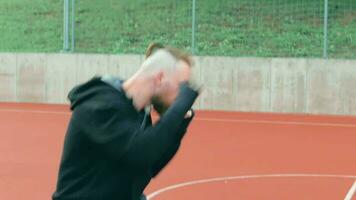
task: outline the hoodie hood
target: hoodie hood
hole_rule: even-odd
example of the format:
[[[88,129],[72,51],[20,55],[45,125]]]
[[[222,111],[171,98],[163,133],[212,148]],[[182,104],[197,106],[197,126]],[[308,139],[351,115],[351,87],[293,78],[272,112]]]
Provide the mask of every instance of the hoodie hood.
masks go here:
[[[103,82],[101,82],[100,77],[94,77],[94,78],[82,84],[76,86],[69,92],[68,97],[68,98],[70,102],[70,109],[73,110],[74,110],[74,108],[83,102],[92,98],[97,94],[99,89]]]
[[[70,102],[70,109],[74,111],[75,107],[86,101],[91,100],[98,94],[104,90],[109,88],[110,90],[114,89],[120,92],[122,92],[122,90],[121,86],[123,82],[124,81],[120,79],[112,76],[105,76],[101,77],[95,77],[88,81],[75,87],[69,92],[68,97],[68,98]],[[107,87],[110,86],[112,87]]]

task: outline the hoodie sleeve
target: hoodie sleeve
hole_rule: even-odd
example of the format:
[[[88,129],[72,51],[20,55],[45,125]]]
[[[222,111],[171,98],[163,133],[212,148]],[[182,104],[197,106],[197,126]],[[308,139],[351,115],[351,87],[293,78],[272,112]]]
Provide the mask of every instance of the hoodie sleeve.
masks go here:
[[[78,106],[73,113],[73,120],[78,119],[82,125],[83,130],[90,142],[98,146],[101,151],[111,158],[124,163],[130,166],[139,167],[150,168],[161,159],[164,154],[173,146],[179,143],[183,134],[179,131],[171,132],[179,129],[184,120],[185,113],[190,109],[198,95],[198,93],[189,87],[188,84],[182,84],[180,88],[180,92],[176,100],[156,124],[143,130],[139,126],[135,118],[123,105],[104,103],[100,104],[90,105],[90,109],[85,108],[85,104]]]
[[[181,126],[184,121],[184,117],[186,113],[192,106],[194,102],[198,95],[198,93],[189,87],[188,84],[182,84],[180,88],[180,92],[176,100],[173,104],[165,113],[155,125],[150,127],[139,133],[136,133],[129,146],[128,149],[123,156],[123,160],[130,165],[135,167],[152,168],[155,163],[159,162],[167,151],[178,143],[180,143],[183,133],[179,131],[171,131],[174,130],[179,130]]]
[[[160,171],[170,162],[173,157],[177,152],[180,146],[181,142],[180,141],[171,146],[169,148],[155,164],[153,165],[152,170],[152,175],[153,177],[157,176]],[[190,118],[184,119],[178,131],[178,136],[181,138],[183,138],[187,130],[187,128],[192,120],[194,116],[194,111],[193,114]]]

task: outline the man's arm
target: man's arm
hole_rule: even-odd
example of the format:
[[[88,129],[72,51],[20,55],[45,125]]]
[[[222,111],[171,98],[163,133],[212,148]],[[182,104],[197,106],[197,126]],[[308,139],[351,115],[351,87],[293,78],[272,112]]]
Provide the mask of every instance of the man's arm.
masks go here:
[[[138,127],[136,118],[126,111],[123,105],[109,105],[95,106],[99,108],[91,112],[85,109],[77,109],[73,114],[73,119],[77,118],[83,126],[81,126],[91,143],[96,144],[99,151],[116,160],[134,167],[139,167],[150,168],[161,159],[164,153],[172,146],[180,142],[181,136],[179,132],[171,130],[178,130],[184,120],[184,116],[191,107],[198,95],[198,92],[190,88],[188,84],[182,84],[177,99],[156,124],[143,130]]]
[[[179,131],[184,121],[185,115],[191,108],[194,102],[198,95],[198,92],[192,89],[186,84],[182,84],[180,88],[180,92],[176,100],[168,110],[164,113],[160,119],[154,126],[147,128],[144,132],[140,132],[136,133],[127,151],[122,159],[131,165],[137,167],[147,167],[152,168],[154,164],[158,162],[167,151],[173,146],[180,142],[183,134]]]
[[[186,114],[186,118],[181,125],[178,131],[178,135],[180,138],[179,142],[176,143],[170,147],[169,148],[163,155],[161,159],[156,163],[154,165],[152,168],[152,177],[153,177],[157,176],[160,171],[169,163],[174,156],[178,150],[180,146],[180,141],[184,136],[187,130],[187,128],[192,120],[194,116],[194,112],[191,110]]]

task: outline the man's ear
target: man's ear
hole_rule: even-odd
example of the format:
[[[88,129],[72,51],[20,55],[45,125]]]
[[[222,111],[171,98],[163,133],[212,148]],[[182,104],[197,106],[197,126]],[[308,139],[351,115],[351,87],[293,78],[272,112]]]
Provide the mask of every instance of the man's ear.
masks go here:
[[[155,81],[154,79],[155,85],[156,86],[160,86],[162,83],[163,78],[164,74],[163,71],[158,72],[155,76]]]

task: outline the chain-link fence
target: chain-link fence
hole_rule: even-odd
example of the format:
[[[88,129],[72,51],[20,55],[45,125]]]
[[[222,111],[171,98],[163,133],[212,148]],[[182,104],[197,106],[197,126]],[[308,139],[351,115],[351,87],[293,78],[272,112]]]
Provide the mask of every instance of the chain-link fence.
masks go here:
[[[343,58],[356,58],[356,0],[329,0],[328,19],[328,45],[327,49],[329,53],[330,57]]]
[[[76,51],[85,52],[116,53],[142,53],[147,45],[152,41],[158,41],[165,44],[169,44],[183,48],[189,49],[191,38],[191,5],[190,0],[138,0],[134,1],[130,0],[123,0],[119,1],[109,0],[90,0],[90,4],[88,1],[77,1],[76,18]]]
[[[142,54],[149,43],[154,41],[188,50],[197,55],[242,56],[275,57],[323,57],[325,52],[331,58],[356,58],[356,0],[204,0],[60,0],[1,0],[0,5],[0,18],[1,28],[0,51],[49,51],[70,50],[74,48],[74,52],[99,53],[137,53]],[[71,18],[72,12],[70,8],[74,9],[74,18]],[[72,38],[75,45],[71,46]],[[66,20],[66,16],[71,16]]]
[[[192,51],[197,55],[251,56],[274,57],[321,57],[326,56],[348,58],[356,57],[356,1],[346,0],[329,0],[327,11],[325,13],[325,0],[222,0],[218,1],[210,0],[138,0],[134,1],[126,0],[117,1],[109,0],[93,0],[89,1],[78,1],[77,19],[77,51],[91,52],[142,53],[150,41],[156,41]],[[95,16],[96,20],[89,20],[91,16]],[[326,21],[327,27],[323,26]]]
[[[0,52],[50,52],[59,51],[62,49],[63,21],[63,1],[45,0],[0,0]]]

